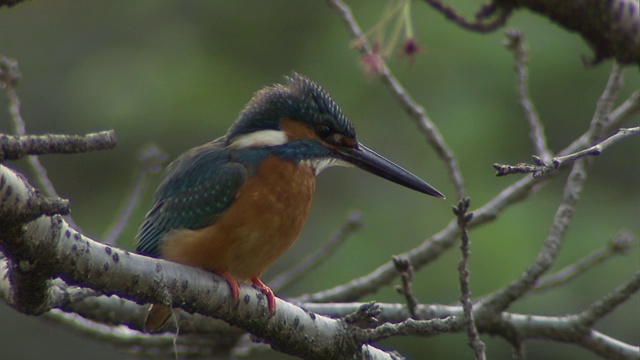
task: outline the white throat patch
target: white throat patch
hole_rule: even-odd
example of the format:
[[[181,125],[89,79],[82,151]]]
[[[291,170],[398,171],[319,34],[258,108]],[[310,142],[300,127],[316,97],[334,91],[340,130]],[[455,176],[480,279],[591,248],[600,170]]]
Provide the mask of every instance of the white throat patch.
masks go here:
[[[301,164],[308,166],[312,168],[316,176],[323,170],[329,167],[335,166],[352,167],[353,165],[345,161],[333,158],[319,158],[306,160],[301,161]]]
[[[283,131],[275,130],[263,130],[239,136],[235,138],[233,142],[229,146],[229,148],[237,149],[253,147],[261,147],[282,145],[288,142],[288,137]]]

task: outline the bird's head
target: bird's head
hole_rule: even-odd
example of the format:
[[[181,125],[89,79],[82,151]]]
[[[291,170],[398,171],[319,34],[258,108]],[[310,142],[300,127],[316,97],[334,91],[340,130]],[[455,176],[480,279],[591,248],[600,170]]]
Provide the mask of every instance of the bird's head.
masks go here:
[[[253,148],[267,149],[276,155],[312,167],[316,174],[326,167],[338,165],[343,166],[354,166],[409,188],[435,197],[444,198],[443,194],[419,178],[364,146],[356,138],[356,134],[352,125],[327,92],[307,78],[294,73],[285,84],[265,88],[257,92],[241,113],[226,135],[227,146],[232,149]]]

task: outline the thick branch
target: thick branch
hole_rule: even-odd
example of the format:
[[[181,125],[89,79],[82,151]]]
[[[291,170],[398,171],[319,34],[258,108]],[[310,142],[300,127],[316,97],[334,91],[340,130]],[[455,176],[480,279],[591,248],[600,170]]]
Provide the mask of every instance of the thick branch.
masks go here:
[[[589,62],[594,65],[608,58],[614,58],[622,64],[630,64],[634,63],[640,65],[640,18],[639,14],[640,10],[637,0],[576,0],[568,1],[546,0],[493,0],[499,7],[512,8],[525,8],[547,17],[570,31],[575,31],[580,34],[595,52],[595,58]]]
[[[147,302],[160,303],[180,307],[190,313],[197,312],[218,318],[268,340],[275,347],[284,352],[306,358],[319,358],[349,356],[366,353],[375,358],[389,358],[388,354],[370,346],[357,343],[344,322],[324,317],[277,299],[277,314],[269,318],[266,301],[260,291],[250,286],[241,286],[240,303],[233,302],[228,285],[223,278],[208,272],[164,260],[145,257],[99,243],[75,231],[59,216],[41,217],[29,224],[22,240],[3,235],[0,239],[0,246],[13,262],[21,264],[27,261],[38,264],[40,279],[60,277],[70,284],[85,287],[99,291],[106,295],[115,295],[141,303]],[[33,302],[47,303],[47,296],[45,291],[37,294]],[[14,211],[20,211],[27,199],[14,203]],[[13,173],[7,168],[0,165],[0,174]],[[25,183],[11,183],[4,186],[25,187]],[[27,189],[17,189],[21,192],[28,192]]]
[[[576,315],[558,317],[517,314],[504,312],[497,318],[478,318],[477,323],[480,332],[509,338],[515,331],[522,340],[535,339],[570,342],[608,358],[636,359],[640,353],[639,349],[594,331],[584,333],[584,327],[575,325]],[[102,323],[120,324],[128,323],[129,327],[141,329],[147,308],[115,296],[103,297],[82,299],[82,301],[68,304],[65,310],[82,314],[84,318]],[[47,315],[51,320],[68,324],[74,329],[91,336],[106,340],[117,346],[158,347],[171,352],[173,345],[173,337],[165,335],[141,336],[139,332],[131,331],[121,327],[110,328],[60,312],[54,312]],[[209,343],[215,338],[239,334],[223,323],[212,318],[184,313],[180,320],[180,333],[185,334],[196,332],[206,335]],[[430,305],[419,305],[415,308],[420,319],[448,318],[448,324],[456,324],[454,328],[445,332],[464,332],[463,317],[463,310],[461,306]],[[443,330],[439,321],[433,322],[407,323],[399,327],[387,326],[369,334],[376,337],[385,337],[385,333],[399,335],[433,336],[435,329]],[[306,303],[301,305],[309,311],[337,318],[348,316],[360,311],[364,307],[369,308],[371,304],[351,303]],[[402,323],[409,315],[405,305],[379,303],[375,306],[381,310],[377,312],[376,318],[383,323]],[[10,285],[5,280],[5,269],[0,261],[0,298],[6,298]],[[178,352],[182,349],[181,344],[193,345],[184,335],[178,338]],[[64,289],[71,293],[83,290],[67,287]],[[421,329],[412,329],[410,325],[420,324]],[[70,294],[67,298],[76,296]]]

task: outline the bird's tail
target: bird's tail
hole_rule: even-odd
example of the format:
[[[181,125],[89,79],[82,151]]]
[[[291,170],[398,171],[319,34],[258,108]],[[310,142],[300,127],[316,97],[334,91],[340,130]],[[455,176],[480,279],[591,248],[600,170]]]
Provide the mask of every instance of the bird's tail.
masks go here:
[[[155,332],[159,330],[166,322],[173,313],[173,309],[165,305],[159,304],[152,304],[149,310],[144,326],[146,331]]]

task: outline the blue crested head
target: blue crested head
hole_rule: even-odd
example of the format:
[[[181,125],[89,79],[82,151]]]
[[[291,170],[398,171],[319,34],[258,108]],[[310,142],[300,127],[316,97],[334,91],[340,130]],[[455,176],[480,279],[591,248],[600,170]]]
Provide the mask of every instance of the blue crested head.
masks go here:
[[[357,140],[354,128],[327,92],[309,79],[295,73],[287,79],[286,84],[266,88],[258,92],[249,102],[229,130],[224,140],[227,148],[233,150],[233,156],[254,169],[266,156],[276,156],[286,161],[291,161],[304,166],[308,166],[317,174],[323,169],[330,166],[356,166],[366,171],[415,190],[437,197],[444,197],[441,193],[417,177],[367,148]]]
[[[287,80],[286,84],[280,84],[259,90],[245,107],[227,133],[227,138],[229,143],[240,136],[266,130],[282,131],[282,121],[287,120],[303,124],[314,132],[321,139],[337,133],[348,139],[355,141],[355,130],[342,111],[324,89],[307,78],[294,72]]]

